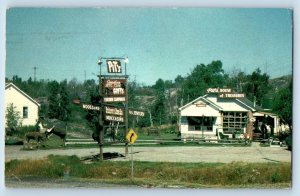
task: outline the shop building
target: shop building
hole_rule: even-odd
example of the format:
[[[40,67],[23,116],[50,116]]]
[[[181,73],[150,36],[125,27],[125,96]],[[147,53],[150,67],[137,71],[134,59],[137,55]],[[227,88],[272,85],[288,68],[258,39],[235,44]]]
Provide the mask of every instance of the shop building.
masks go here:
[[[231,93],[231,89],[228,90],[229,93],[220,93],[220,88],[215,92],[210,92],[207,94],[198,98],[179,108],[180,118],[179,126],[182,139],[197,139],[201,138],[210,139],[220,139],[220,135],[228,135],[229,138],[241,138],[246,137],[252,139],[258,135],[265,138],[267,134],[255,134],[258,133],[263,133],[263,131],[268,132],[269,135],[277,135],[280,131],[280,125],[278,116],[274,114],[266,112],[261,108],[256,106],[242,94],[235,94]],[[265,128],[265,131],[260,129]]]

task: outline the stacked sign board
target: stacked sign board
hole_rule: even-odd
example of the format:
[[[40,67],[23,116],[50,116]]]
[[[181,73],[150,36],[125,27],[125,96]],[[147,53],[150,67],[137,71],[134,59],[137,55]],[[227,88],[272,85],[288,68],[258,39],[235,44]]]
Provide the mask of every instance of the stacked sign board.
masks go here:
[[[127,98],[126,88],[127,82],[127,76],[117,75],[122,73],[122,67],[120,59],[108,59],[106,60],[107,68],[107,72],[115,75],[104,76],[106,77],[101,78],[101,85],[104,105],[106,104],[104,103],[125,103]],[[109,106],[104,106],[103,111],[104,112],[105,120],[108,121],[125,122],[124,115],[124,109],[117,106],[111,105]]]
[[[109,75],[101,76],[101,85],[100,87],[102,92],[103,100],[103,104],[102,102],[103,107],[97,106],[91,104],[85,103],[81,104],[83,109],[99,111],[103,111],[104,115],[106,121],[114,121],[124,123],[125,121],[125,114],[124,107],[114,105],[114,103],[125,103],[127,100],[127,91],[126,87],[127,83],[127,78],[126,73],[123,75],[117,75],[122,73],[122,68],[120,59],[106,59],[107,67],[107,73],[115,75]],[[145,114],[144,112],[131,109],[129,109],[128,112],[129,115],[138,116],[144,116]],[[80,105],[80,100],[74,100],[73,102]]]

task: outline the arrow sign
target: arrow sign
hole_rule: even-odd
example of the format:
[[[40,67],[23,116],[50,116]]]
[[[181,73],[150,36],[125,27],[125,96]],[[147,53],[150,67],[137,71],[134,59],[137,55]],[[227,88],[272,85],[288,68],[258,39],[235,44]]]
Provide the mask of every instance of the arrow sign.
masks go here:
[[[130,129],[126,136],[126,138],[130,144],[132,144],[136,141],[137,137],[137,135],[134,131],[133,129]]]

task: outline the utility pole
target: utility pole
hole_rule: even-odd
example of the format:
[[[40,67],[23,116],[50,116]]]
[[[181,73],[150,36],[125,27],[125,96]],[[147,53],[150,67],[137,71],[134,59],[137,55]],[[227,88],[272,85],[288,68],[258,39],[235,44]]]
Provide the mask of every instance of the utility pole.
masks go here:
[[[36,81],[36,71],[37,67],[35,65],[34,70],[34,81]]]

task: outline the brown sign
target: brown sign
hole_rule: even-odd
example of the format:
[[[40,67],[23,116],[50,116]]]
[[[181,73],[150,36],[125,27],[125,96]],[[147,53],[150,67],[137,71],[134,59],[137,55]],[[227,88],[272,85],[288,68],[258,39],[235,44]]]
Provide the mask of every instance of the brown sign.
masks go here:
[[[245,98],[245,94],[241,93],[220,93],[219,96],[219,98]]]
[[[122,73],[121,65],[121,61],[120,60],[112,59],[108,59],[106,60],[107,66],[107,72],[110,73]]]
[[[124,121],[124,117],[122,116],[109,115],[105,115],[105,120],[108,121],[125,122]]]
[[[129,110],[128,113],[129,111],[129,115],[138,116],[145,116],[145,113],[141,111]]]
[[[95,106],[90,104],[82,104],[82,107],[83,109],[92,110],[100,111],[100,107],[99,106]]]
[[[125,102],[126,100],[126,98],[124,97],[105,97],[103,98],[104,102]]]
[[[103,92],[105,96],[113,96],[111,97],[125,96],[126,94],[126,80],[124,79],[103,79],[102,84]]]
[[[123,116],[124,114],[124,112],[122,108],[111,107],[105,106],[104,109],[106,115],[112,115]]]

